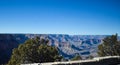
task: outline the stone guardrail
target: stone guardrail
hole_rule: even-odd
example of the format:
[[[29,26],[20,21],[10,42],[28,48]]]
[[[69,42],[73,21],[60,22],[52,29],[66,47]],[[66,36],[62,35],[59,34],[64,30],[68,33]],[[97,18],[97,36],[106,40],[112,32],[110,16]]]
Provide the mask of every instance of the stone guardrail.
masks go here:
[[[59,62],[53,62],[43,63],[39,63],[25,64],[20,64],[23,65],[120,65],[120,56],[108,56],[104,57],[97,57],[90,60],[83,60],[73,61]]]

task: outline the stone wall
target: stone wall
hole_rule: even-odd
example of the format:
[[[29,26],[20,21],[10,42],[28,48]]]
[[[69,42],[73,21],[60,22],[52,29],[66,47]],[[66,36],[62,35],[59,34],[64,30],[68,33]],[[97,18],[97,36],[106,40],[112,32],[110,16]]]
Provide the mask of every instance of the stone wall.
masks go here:
[[[120,56],[109,56],[105,57],[97,57],[90,60],[84,60],[74,61],[60,62],[55,62],[43,63],[39,63],[25,64],[20,64],[23,65],[120,65]]]

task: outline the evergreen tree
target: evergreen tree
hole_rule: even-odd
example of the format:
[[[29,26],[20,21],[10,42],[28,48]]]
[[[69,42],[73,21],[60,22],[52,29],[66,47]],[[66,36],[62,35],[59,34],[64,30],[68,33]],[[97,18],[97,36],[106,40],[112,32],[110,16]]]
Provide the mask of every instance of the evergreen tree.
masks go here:
[[[117,35],[118,34],[107,37],[103,39],[103,43],[98,46],[98,55],[101,56],[114,56],[115,55],[120,56],[120,41],[118,41]]]
[[[86,58],[88,59],[92,59],[95,58],[91,55],[90,55]]]
[[[76,55],[71,59],[72,61],[77,60],[82,60],[82,57],[77,53],[78,54],[74,54]]]
[[[59,55],[58,51],[56,47],[52,47],[47,45],[48,41],[49,40],[41,39],[38,37],[34,39],[31,39],[27,40],[24,44],[20,44],[19,47],[14,49],[10,60],[8,63],[8,65],[18,65],[26,63],[37,63],[48,62],[52,62],[57,60],[61,60],[62,57],[60,56]]]

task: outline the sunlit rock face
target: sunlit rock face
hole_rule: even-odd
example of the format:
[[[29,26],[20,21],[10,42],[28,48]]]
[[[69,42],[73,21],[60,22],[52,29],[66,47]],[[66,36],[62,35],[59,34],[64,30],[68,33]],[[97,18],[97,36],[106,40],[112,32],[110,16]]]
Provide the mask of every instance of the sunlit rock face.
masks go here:
[[[57,46],[61,55],[68,59],[72,58],[73,57],[77,54],[79,54],[84,58],[82,59],[86,59],[86,57],[90,55],[97,56],[97,52],[96,54],[97,50],[97,46],[101,43],[103,38],[105,37],[103,36],[99,36],[85,35],[86,36],[80,35],[57,35],[55,39],[55,37],[51,37],[52,35],[49,35],[49,38],[50,36],[54,41],[53,43],[51,42],[54,46]]]

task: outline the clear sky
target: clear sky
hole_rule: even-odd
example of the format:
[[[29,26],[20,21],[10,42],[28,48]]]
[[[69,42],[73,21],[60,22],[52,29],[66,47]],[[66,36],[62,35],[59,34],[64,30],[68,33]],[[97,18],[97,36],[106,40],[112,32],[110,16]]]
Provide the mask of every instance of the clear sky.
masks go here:
[[[102,35],[107,34],[109,35],[117,33],[120,34],[120,0],[0,0],[0,33],[30,33],[49,34],[60,34],[81,35]]]

